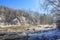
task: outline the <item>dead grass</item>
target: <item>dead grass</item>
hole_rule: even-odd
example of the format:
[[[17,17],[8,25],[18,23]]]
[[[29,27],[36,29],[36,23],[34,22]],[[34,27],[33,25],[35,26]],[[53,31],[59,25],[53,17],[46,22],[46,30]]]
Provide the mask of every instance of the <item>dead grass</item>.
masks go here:
[[[22,25],[20,26],[16,25],[18,26],[14,26],[6,27],[0,27],[0,33],[1,31],[4,32],[21,32],[31,30],[29,31],[34,30],[38,30],[36,31],[41,30],[45,30],[54,29],[52,28],[45,28],[41,27],[43,28],[39,27],[31,26]]]

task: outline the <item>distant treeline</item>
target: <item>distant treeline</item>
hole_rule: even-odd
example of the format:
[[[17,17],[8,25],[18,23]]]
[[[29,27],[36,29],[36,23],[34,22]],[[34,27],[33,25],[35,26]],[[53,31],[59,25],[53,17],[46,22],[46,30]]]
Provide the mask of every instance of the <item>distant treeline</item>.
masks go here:
[[[51,14],[44,14],[32,11],[28,10],[16,10],[14,9],[1,6],[0,7],[0,24],[8,25],[6,24],[10,25],[9,24],[13,25],[11,24],[17,25],[15,24],[26,25],[33,25],[46,24],[52,24],[53,22],[53,16],[52,18]]]

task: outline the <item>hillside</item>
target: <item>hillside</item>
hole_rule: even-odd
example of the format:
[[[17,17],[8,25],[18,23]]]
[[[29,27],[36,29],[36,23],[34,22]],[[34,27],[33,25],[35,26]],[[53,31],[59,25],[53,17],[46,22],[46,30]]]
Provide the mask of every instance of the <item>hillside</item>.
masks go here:
[[[6,7],[0,6],[0,24],[3,25],[35,25],[40,24],[39,20],[40,21],[39,19],[40,15],[38,12],[29,11],[23,10],[18,10]]]
[[[48,28],[47,29],[49,29],[49,25],[48,27],[47,25],[44,29],[43,25],[42,26],[38,26],[42,24],[46,25],[44,24],[50,24],[48,23],[52,24],[53,22],[52,18],[49,13],[49,15],[42,14],[44,15],[38,13],[38,12],[31,11],[25,10],[18,10],[6,7],[2,6],[0,6],[0,27],[3,27],[1,28],[0,28],[1,32],[2,30],[7,31],[11,31],[9,32],[13,31],[11,32],[18,31],[16,32],[20,31],[33,30],[45,30],[47,26]],[[51,28],[56,28],[52,26]],[[48,21],[48,19],[49,19],[49,20]],[[15,25],[16,25],[16,26],[15,27]],[[5,27],[6,27],[6,28],[5,29]]]

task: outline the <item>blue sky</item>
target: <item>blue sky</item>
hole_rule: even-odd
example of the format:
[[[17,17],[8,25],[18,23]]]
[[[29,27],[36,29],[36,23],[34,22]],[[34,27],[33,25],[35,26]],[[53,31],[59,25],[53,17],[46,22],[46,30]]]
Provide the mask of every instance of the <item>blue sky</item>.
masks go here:
[[[5,6],[10,8],[17,9],[27,10],[31,10],[41,12],[43,12],[42,9],[40,11],[41,6],[40,8],[39,1],[40,1],[41,4],[44,0],[4,0],[0,0],[0,6]]]

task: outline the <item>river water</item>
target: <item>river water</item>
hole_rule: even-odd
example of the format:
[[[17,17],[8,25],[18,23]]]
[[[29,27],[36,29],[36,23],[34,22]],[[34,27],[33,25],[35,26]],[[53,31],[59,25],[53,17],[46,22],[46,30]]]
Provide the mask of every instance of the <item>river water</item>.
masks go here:
[[[0,40],[60,40],[60,30],[46,30],[42,31],[37,31],[31,32],[33,31],[29,32],[17,32],[19,33],[15,32],[9,32],[5,33],[7,32],[1,33],[0,34]]]

